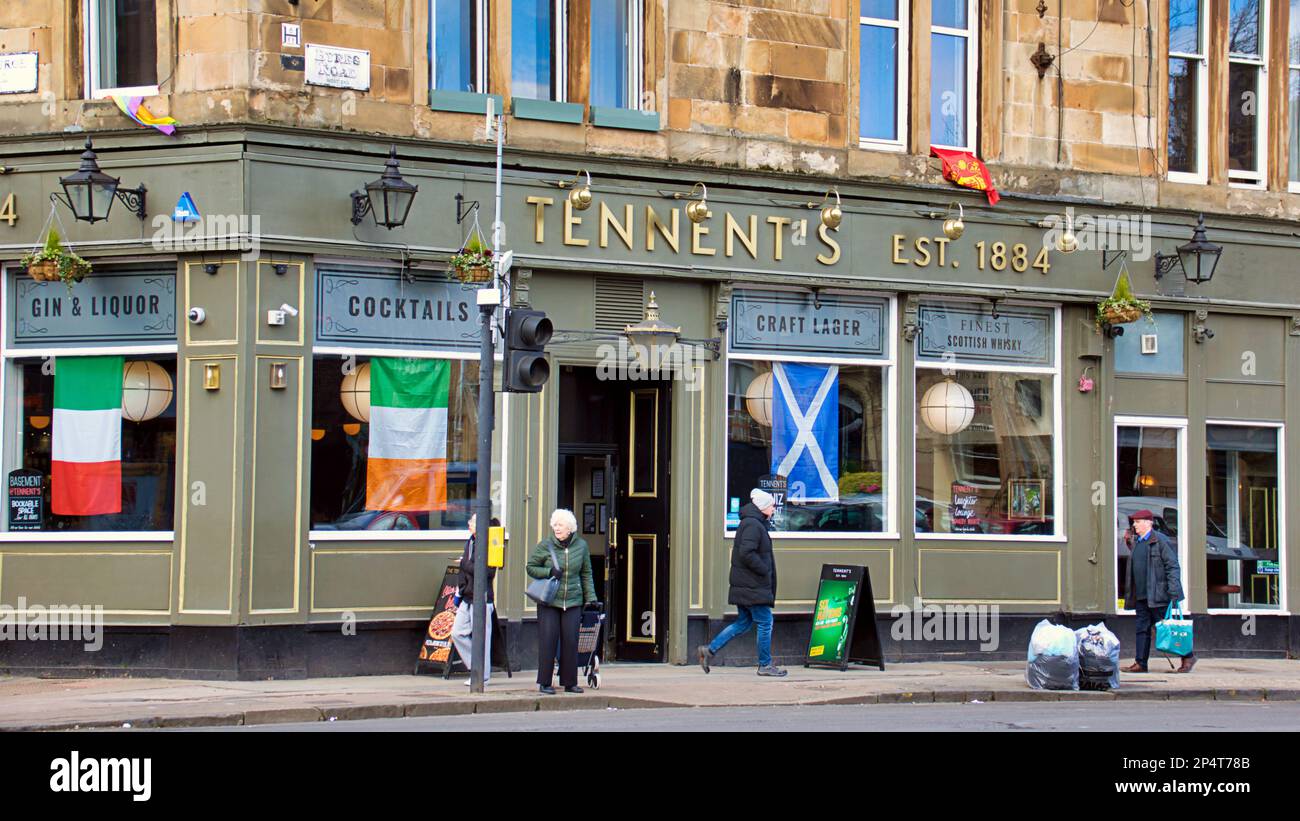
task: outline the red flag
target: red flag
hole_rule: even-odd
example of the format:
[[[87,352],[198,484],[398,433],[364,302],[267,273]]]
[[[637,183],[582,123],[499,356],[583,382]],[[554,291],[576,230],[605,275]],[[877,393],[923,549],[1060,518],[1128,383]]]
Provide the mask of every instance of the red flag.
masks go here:
[[[985,192],[990,205],[995,205],[1001,197],[994,187],[991,177],[984,163],[971,153],[937,148],[932,146],[930,155],[941,158],[945,177],[961,186]]]

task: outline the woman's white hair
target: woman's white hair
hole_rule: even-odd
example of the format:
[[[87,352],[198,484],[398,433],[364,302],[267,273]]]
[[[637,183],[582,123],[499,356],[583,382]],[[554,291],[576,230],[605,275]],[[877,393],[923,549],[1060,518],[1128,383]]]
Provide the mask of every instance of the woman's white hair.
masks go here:
[[[557,523],[562,523],[566,525],[571,533],[576,533],[578,528],[576,517],[572,511],[565,509],[556,509],[551,515],[550,520],[550,524],[553,528]]]

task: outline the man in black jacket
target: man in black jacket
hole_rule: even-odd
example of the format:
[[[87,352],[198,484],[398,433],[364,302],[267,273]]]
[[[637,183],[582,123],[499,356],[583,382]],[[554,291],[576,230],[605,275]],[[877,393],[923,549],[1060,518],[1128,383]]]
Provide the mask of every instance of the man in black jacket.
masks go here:
[[[787,671],[774,665],[771,657],[772,609],[776,599],[777,576],[768,522],[776,509],[775,497],[760,489],[755,489],[751,491],[751,503],[742,508],[732,551],[728,602],[737,606],[738,618],[721,632],[709,645],[700,645],[697,649],[700,665],[707,674],[710,669],[709,660],[732,639],[747,632],[751,626],[757,626],[758,675],[780,677],[787,675]]]
[[[1128,575],[1128,594],[1136,615],[1135,662],[1123,671],[1133,673],[1146,673],[1154,625],[1163,619],[1166,608],[1170,602],[1177,603],[1184,598],[1177,552],[1166,536],[1153,529],[1154,514],[1149,510],[1140,510],[1130,516],[1136,536],[1132,539]],[[1197,660],[1190,654],[1183,659],[1176,673],[1189,673]]]
[[[463,663],[468,668],[471,661],[473,621],[472,614],[474,579],[474,559],[476,524],[476,514],[469,518],[468,527],[471,536],[467,539],[459,565],[459,602],[452,631],[452,640]],[[487,685],[491,672],[491,646],[494,609],[494,594],[493,583],[497,568],[488,566],[486,606],[487,631],[485,635],[484,652],[486,660],[483,681]],[[489,523],[495,528],[501,524],[495,516]],[[467,678],[466,685],[471,683]]]

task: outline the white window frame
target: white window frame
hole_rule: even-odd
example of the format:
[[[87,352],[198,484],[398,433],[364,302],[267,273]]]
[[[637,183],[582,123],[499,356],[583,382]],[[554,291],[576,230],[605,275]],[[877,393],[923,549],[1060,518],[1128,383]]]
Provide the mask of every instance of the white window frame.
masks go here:
[[[845,293],[883,298],[887,301],[885,334],[888,342],[887,358],[835,357],[775,354],[733,353],[730,348],[730,331],[726,335],[726,354],[723,360],[725,379],[721,397],[722,438],[724,447],[722,493],[728,487],[730,463],[729,457],[730,365],[731,361],[782,362],[817,364],[832,364],[850,367],[880,367],[884,369],[882,384],[886,393],[882,407],[885,417],[884,442],[885,448],[884,493],[885,529],[880,532],[858,531],[827,532],[773,531],[769,534],[774,541],[786,539],[805,540],[875,541],[898,540],[901,493],[898,489],[899,469],[897,456],[898,426],[897,397],[898,393],[897,338],[895,327],[897,296],[884,294],[826,291],[826,295]],[[807,293],[804,289],[776,286],[760,286],[752,290]],[[721,523],[725,539],[735,539],[735,530],[727,528],[725,509]]]
[[[0,464],[19,464],[12,456],[19,456],[18,430],[11,431],[9,425],[21,422],[21,411],[17,420],[4,419],[4,409],[9,406],[8,384],[16,360],[46,357],[108,355],[159,355],[175,357],[178,370],[181,366],[178,343],[124,346],[27,348],[11,347],[8,341],[8,310],[0,316],[0,444],[5,458],[0,458]],[[175,530],[163,531],[90,531],[84,532],[0,531],[0,544],[17,543],[98,543],[111,542],[134,543],[168,543],[176,541]],[[0,265],[0,288],[7,289],[11,277],[23,275],[18,264]],[[179,495],[181,449],[183,444],[178,436],[175,469]],[[148,260],[162,265],[175,264],[175,260]],[[178,431],[182,421],[178,407],[177,419]],[[172,401],[180,402],[178,391]]]
[[[82,7],[84,24],[83,29],[83,77],[87,99],[102,99],[114,96],[146,97],[157,96],[159,91],[159,85],[132,87],[112,87],[100,85],[98,36],[100,23],[97,0],[83,0]]]
[[[1295,62],[1293,62],[1289,47],[1292,41],[1300,38],[1300,14],[1292,14],[1289,23],[1290,31],[1288,35],[1287,75],[1286,86],[1288,99],[1290,95],[1290,83],[1293,75],[1300,84],[1300,53],[1295,54]],[[1300,193],[1300,161],[1289,169],[1288,180],[1289,191],[1293,193]],[[1291,146],[1300,141],[1300,129],[1293,129],[1289,136],[1289,143],[1286,148],[1287,156],[1291,156]],[[1300,109],[1300,99],[1293,103],[1288,104]],[[1291,112],[1291,120],[1294,121],[1297,112]]]
[[[899,20],[892,20],[861,15],[859,19],[859,50],[861,46],[861,32],[863,27],[893,28],[896,32],[898,59],[896,97],[896,140],[861,137],[861,123],[859,123],[859,147],[873,149],[902,152],[907,150],[910,77],[910,8],[912,0],[897,0]],[[861,104],[859,99],[859,118],[861,115]],[[859,96],[862,87],[859,83]]]
[[[1118,449],[1118,430],[1122,427],[1136,427],[1170,429],[1176,431],[1179,532],[1178,549],[1180,568],[1180,579],[1185,596],[1180,605],[1184,611],[1188,611],[1190,538],[1188,528],[1188,463],[1187,442],[1188,420],[1184,418],[1116,415],[1112,427],[1113,460]],[[1111,550],[1117,550],[1123,530],[1120,526],[1119,497],[1119,486],[1116,480],[1112,488],[1111,499],[1112,503],[1114,534]],[[1130,615],[1136,613],[1126,598],[1124,609],[1118,607],[1120,584],[1117,555],[1115,557],[1113,579],[1113,601],[1116,605],[1115,612],[1120,615]]]
[[[627,27],[624,33],[625,42],[624,46],[628,67],[626,79],[625,93],[628,104],[620,110],[640,111],[646,110],[642,98],[643,91],[644,29],[644,0],[620,0],[626,4]],[[590,30],[591,22],[589,18],[588,25],[588,46],[585,58],[590,65],[591,57],[591,42],[595,34]],[[595,66],[589,65],[589,77]]]
[[[308,515],[308,542],[410,542],[415,541],[438,542],[462,542],[474,534],[465,529],[390,531],[340,530],[313,530]],[[479,361],[479,352],[423,349],[409,349],[359,346],[317,345],[314,339],[309,360],[314,379],[314,358],[320,356],[407,357],[411,358]],[[501,433],[498,445],[500,472],[503,483],[508,474],[509,441],[511,394],[498,392],[500,399],[498,429]],[[316,260],[316,266],[331,269],[337,266],[359,266],[369,269],[391,270],[395,274],[401,271],[401,267],[377,264],[373,261],[333,257],[321,257]],[[502,493],[498,505],[498,518],[508,525],[509,493]],[[305,474],[310,505],[312,467],[309,456]],[[499,349],[494,355],[494,369],[500,367],[504,359]]]
[[[1166,104],[1166,133],[1168,128],[1170,102],[1168,98],[1168,64],[1171,59],[1186,59],[1197,63],[1196,103],[1197,109],[1196,136],[1197,155],[1195,172],[1187,172],[1167,170],[1166,177],[1170,182],[1204,184],[1208,182],[1208,136],[1209,130],[1208,105],[1208,76],[1209,72],[1208,45],[1209,8],[1213,0],[1198,0],[1199,21],[1198,26],[1198,46],[1201,51],[1194,53],[1168,51],[1166,62],[1166,86],[1164,93]],[[1169,42],[1169,20],[1166,14],[1164,29],[1167,46]],[[1168,140],[1166,136],[1164,149],[1167,165],[1168,159]]]
[[[1257,159],[1257,171],[1228,171],[1230,187],[1253,189],[1262,189],[1266,186],[1268,170],[1268,145],[1267,136],[1269,128],[1268,105],[1268,66],[1270,15],[1269,0],[1260,0],[1259,17],[1259,56],[1228,52],[1229,73],[1233,65],[1246,65],[1255,67],[1257,115],[1255,150]],[[1230,119],[1229,113],[1229,120],[1223,123],[1225,142],[1228,135]],[[1228,160],[1230,166],[1231,159],[1229,155]]]
[[[1278,497],[1280,501],[1277,508],[1278,559],[1279,565],[1279,604],[1277,609],[1251,608],[1207,608],[1208,614],[1270,616],[1290,616],[1287,593],[1286,506],[1283,500],[1287,500],[1285,433],[1285,424],[1281,422],[1218,419],[1208,418],[1205,422],[1207,429],[1210,425],[1275,429],[1277,433]]]
[[[473,28],[474,70],[475,74],[473,93],[487,93],[488,87],[487,77],[488,69],[488,0],[472,0],[476,23]],[[436,57],[437,51],[436,24],[437,0],[428,0],[429,16],[429,89],[438,89],[436,74]],[[466,91],[466,89],[444,89],[451,91]]]
[[[944,370],[986,373],[1017,373],[1049,375],[1053,377],[1053,506],[1052,513],[1054,534],[1050,536],[1005,534],[913,532],[915,540],[966,542],[1068,543],[1064,486],[1064,449],[1062,431],[1063,395],[1061,374],[1062,360],[1061,306],[1026,302],[999,302],[1000,306],[1015,306],[1048,308],[1052,313],[1054,343],[1053,347],[1054,365],[1050,367],[999,365],[991,367],[985,364],[921,361],[913,350],[914,369],[913,380],[915,384],[921,370]],[[917,488],[916,475],[916,438],[914,433],[912,458],[913,470],[912,486],[907,494],[911,509],[915,509]],[[939,297],[929,301],[947,304],[964,303],[978,306],[983,302],[977,299],[949,298]],[[914,396],[911,410],[914,431],[923,423],[919,417],[919,396]]]
[[[980,38],[979,39],[980,20],[977,0],[967,0],[967,29],[956,29],[931,24],[929,36],[933,45],[933,35],[938,34],[950,35],[965,38],[967,42],[966,55],[966,145],[951,145],[935,141],[933,122],[931,126],[931,144],[937,147],[976,153],[978,126],[976,119],[978,107]],[[924,103],[932,109],[933,88],[930,96]],[[932,75],[933,56],[931,56],[931,73]],[[899,0],[900,4],[908,0]]]

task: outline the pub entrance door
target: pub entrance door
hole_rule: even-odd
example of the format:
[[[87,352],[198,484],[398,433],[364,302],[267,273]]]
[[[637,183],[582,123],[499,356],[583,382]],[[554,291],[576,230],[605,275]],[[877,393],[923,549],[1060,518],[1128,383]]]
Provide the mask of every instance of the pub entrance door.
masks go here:
[[[670,402],[671,382],[598,380],[596,368],[566,366],[561,369],[559,400],[559,502],[575,512],[581,534],[591,548],[597,596],[606,603],[606,657],[633,661],[663,661],[667,650],[668,608]]]

